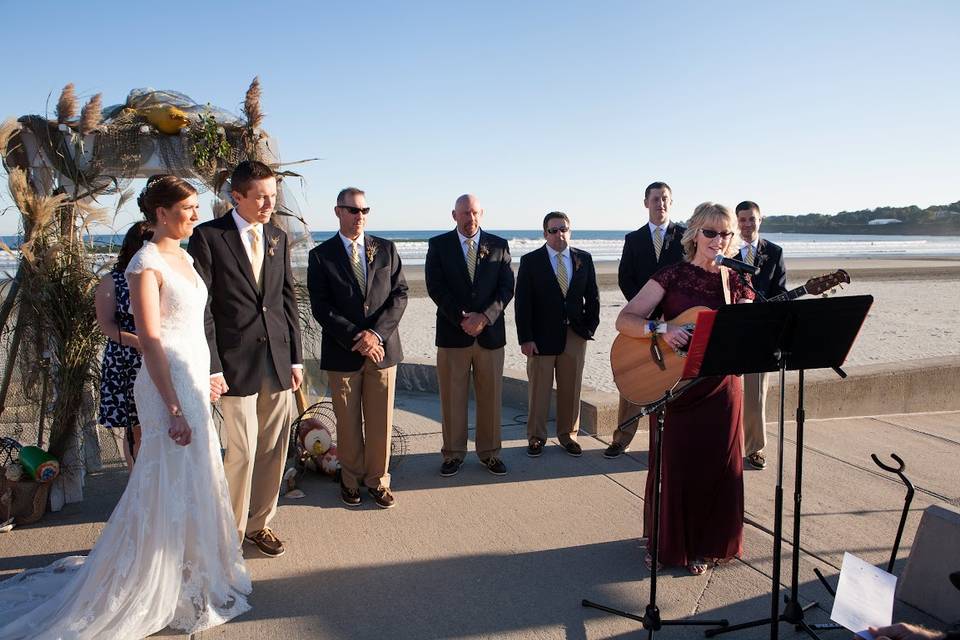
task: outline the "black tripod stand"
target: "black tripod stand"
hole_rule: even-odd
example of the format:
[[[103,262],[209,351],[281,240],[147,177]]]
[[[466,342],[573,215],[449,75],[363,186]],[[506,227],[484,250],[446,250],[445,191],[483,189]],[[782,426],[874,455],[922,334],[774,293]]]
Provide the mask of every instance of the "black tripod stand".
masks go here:
[[[657,416],[657,425],[655,435],[655,453],[653,473],[655,477],[653,511],[654,517],[653,526],[647,547],[652,550],[651,577],[649,601],[642,616],[609,607],[584,599],[581,606],[597,609],[623,617],[641,622],[644,629],[648,629],[648,639],[664,626],[725,626],[729,623],[726,619],[716,620],[662,620],[657,603],[657,588],[659,547],[660,509],[662,470],[662,441],[666,408],[667,404],[691,386],[694,382],[675,393],[668,389],[661,398],[653,403],[644,407],[639,415],[625,422],[619,429],[633,421],[656,412]]]
[[[779,624],[785,622],[806,633],[816,640],[820,638],[804,619],[804,613],[816,606],[817,601],[801,606],[798,600],[798,590],[803,459],[804,409],[804,370],[811,368],[832,368],[845,378],[844,373],[839,369],[851,347],[873,301],[871,295],[844,298],[796,301],[758,307],[755,311],[762,311],[765,330],[757,329],[773,339],[768,341],[779,372],[780,396],[778,439],[778,471],[775,499],[773,567],[770,617],[721,628],[708,630],[704,634],[709,637],[733,631],[769,624],[771,640],[779,638]],[[783,522],[783,496],[785,389],[787,369],[798,370],[798,401],[796,413],[796,450],[793,524],[792,571],[789,595],[784,597],[785,607],[781,613],[779,603]],[[743,331],[749,332],[751,326],[736,317],[744,314],[735,309],[722,320],[740,324]],[[762,361],[744,363],[744,373],[770,370]],[[830,319],[830,332],[825,332],[823,326],[825,317]],[[722,323],[718,313],[717,325]]]

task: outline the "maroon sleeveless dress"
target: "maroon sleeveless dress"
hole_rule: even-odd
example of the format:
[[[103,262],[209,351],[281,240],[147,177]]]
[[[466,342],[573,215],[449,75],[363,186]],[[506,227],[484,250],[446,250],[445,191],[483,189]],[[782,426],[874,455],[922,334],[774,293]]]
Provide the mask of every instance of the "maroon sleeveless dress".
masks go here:
[[[741,379],[737,376],[715,376],[703,380],[667,406],[664,430],[659,560],[663,565],[685,566],[699,558],[729,559],[741,554],[743,516],[742,401]],[[720,274],[709,272],[688,262],[681,262],[664,268],[652,276],[666,291],[661,303],[664,317],[668,320],[696,305],[716,309],[725,304]],[[651,451],[645,503],[645,532],[653,531],[653,470],[655,451]],[[753,299],[754,294],[736,278],[730,278],[731,298],[734,303],[741,299]]]

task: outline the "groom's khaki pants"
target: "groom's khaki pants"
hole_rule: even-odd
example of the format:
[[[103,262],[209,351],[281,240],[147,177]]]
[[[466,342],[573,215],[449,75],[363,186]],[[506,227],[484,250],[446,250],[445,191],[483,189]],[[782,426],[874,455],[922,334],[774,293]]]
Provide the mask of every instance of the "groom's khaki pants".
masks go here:
[[[230,493],[231,503],[240,536],[256,533],[266,527],[276,513],[280,485],[285,464],[289,439],[292,408],[292,394],[290,390],[278,390],[272,376],[266,376],[259,393],[247,396],[222,396],[221,403],[223,418],[222,440],[226,449],[224,469]]]

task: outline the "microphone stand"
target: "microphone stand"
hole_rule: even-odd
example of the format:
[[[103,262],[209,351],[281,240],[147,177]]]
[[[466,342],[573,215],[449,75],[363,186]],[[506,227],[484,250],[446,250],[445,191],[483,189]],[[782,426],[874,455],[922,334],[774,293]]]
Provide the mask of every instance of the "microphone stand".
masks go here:
[[[655,413],[657,414],[657,426],[655,442],[655,455],[653,472],[655,476],[653,513],[654,521],[648,545],[652,550],[650,597],[643,616],[599,604],[585,599],[581,601],[583,607],[594,608],[642,623],[644,629],[648,630],[648,640],[652,639],[655,632],[666,626],[726,626],[730,623],[726,619],[714,620],[665,620],[661,618],[657,602],[658,553],[659,541],[662,470],[662,439],[665,419],[666,405],[698,382],[694,380],[676,392],[668,388],[660,399],[642,408],[640,414],[621,425],[618,429],[628,424],[633,420]]]

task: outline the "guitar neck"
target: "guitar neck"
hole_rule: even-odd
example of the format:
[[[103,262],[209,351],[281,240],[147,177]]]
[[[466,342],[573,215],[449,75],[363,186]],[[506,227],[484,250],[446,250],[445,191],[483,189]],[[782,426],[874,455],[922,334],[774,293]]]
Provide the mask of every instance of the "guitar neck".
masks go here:
[[[790,301],[807,294],[806,285],[801,286],[771,298],[767,298],[767,302]]]

